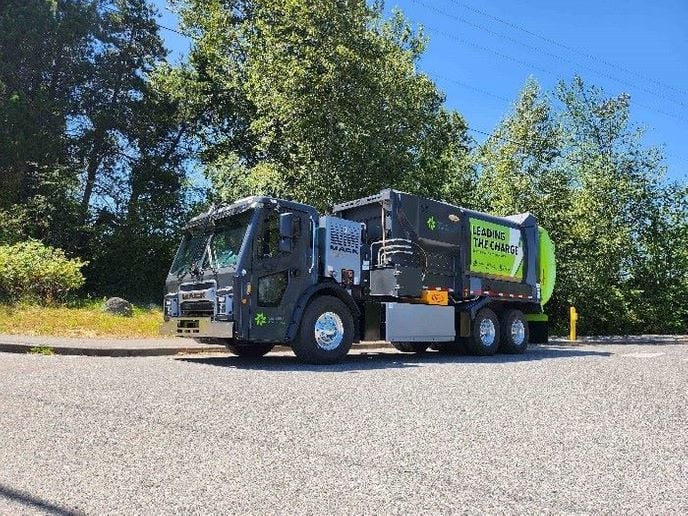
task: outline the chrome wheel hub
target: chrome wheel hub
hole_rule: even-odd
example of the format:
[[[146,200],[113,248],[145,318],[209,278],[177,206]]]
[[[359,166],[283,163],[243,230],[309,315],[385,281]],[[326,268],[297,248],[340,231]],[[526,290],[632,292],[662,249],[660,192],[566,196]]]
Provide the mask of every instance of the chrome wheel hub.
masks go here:
[[[483,319],[480,324],[479,329],[479,334],[481,343],[485,346],[490,346],[494,343],[496,336],[496,329],[494,324],[491,319]]]
[[[522,345],[525,339],[525,326],[522,320],[518,319],[512,322],[510,331],[512,340],[513,343],[518,346]]]
[[[319,316],[315,323],[314,332],[317,345],[322,349],[328,351],[336,349],[341,343],[344,337],[344,331],[342,319],[339,315],[333,312],[325,312]]]

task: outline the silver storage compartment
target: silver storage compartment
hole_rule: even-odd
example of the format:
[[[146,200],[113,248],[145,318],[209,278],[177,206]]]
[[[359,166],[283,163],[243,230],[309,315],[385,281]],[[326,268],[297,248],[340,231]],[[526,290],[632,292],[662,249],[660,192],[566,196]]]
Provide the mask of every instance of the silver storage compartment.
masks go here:
[[[455,308],[451,306],[444,306],[390,302],[384,303],[385,327],[385,340],[393,342],[446,342],[455,340]]]

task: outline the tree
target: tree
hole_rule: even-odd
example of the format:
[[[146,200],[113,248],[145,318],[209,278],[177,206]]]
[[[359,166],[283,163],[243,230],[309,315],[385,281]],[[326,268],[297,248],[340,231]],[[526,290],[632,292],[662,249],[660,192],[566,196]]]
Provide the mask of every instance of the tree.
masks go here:
[[[149,95],[147,77],[164,56],[164,50],[154,17],[155,11],[145,0],[101,0],[99,7],[100,30],[95,34],[98,39],[89,61],[89,77],[79,101],[79,108],[73,124],[78,135],[74,141],[78,149],[76,154],[84,168],[83,188],[80,201],[81,219],[84,224],[87,220],[94,192],[106,198],[115,198],[122,189],[118,181],[127,162],[134,161],[126,152],[138,136],[137,132],[140,124],[140,113]]]
[[[165,55],[155,18],[156,12],[146,0],[80,0],[72,1],[32,0],[28,2],[9,1],[0,5],[0,171],[4,179],[0,187],[0,238],[8,243],[35,237],[89,260],[87,290],[100,293],[116,286],[119,293],[155,300],[175,245],[171,241],[185,215],[186,170],[188,166],[186,145],[194,117],[187,113],[190,101],[184,96],[180,72],[164,66]],[[130,259],[147,266],[144,277],[135,277],[127,270]]]
[[[481,173],[478,185],[479,195],[487,208],[501,215],[533,209],[541,224],[549,230],[557,248],[557,285],[548,309],[560,331],[566,326],[569,305],[574,304],[581,314],[580,329],[588,333],[620,333],[686,327],[685,311],[675,301],[684,299],[681,289],[687,274],[684,246],[672,247],[659,234],[672,236],[685,243],[685,189],[663,183],[662,155],[655,149],[642,146],[642,132],[629,123],[630,98],[624,94],[609,99],[601,89],[587,85],[577,76],[570,84],[559,83],[554,97],[543,96],[534,80],[528,82],[510,113],[478,152]],[[672,264],[667,270],[662,270],[661,262]]]
[[[642,143],[643,132],[629,123],[630,96],[623,94],[608,99],[600,88],[588,86],[577,76],[569,86],[560,82],[556,94],[562,105],[561,121],[565,129],[568,167],[575,173],[577,186],[573,197],[571,238],[576,250],[568,256],[567,266],[570,273],[564,276],[562,284],[571,302],[582,308],[587,313],[581,329],[603,333],[617,332],[633,328],[636,322],[633,317],[634,279],[639,273],[639,265],[647,254],[641,238],[657,209],[654,199],[663,191],[661,155],[657,149],[644,147]]]
[[[414,68],[426,42],[422,34],[415,33],[398,12],[388,21],[383,21],[381,5],[370,6],[364,1],[257,1],[249,2],[184,2],[182,11],[187,31],[196,39],[189,61],[199,80],[197,87],[212,106],[206,119],[203,160],[222,198],[233,199],[255,192],[297,199],[323,208],[333,202],[363,196],[389,186],[459,202],[466,198],[473,172],[468,157],[469,140],[462,117],[443,108],[444,97],[428,77]]]
[[[2,179],[0,186],[0,210],[9,212],[12,219],[21,219],[23,236],[35,236],[56,244],[59,237],[54,228],[68,224],[71,198],[78,184],[69,169],[70,157],[68,122],[76,108],[76,89],[85,79],[85,65],[91,48],[93,31],[96,25],[96,3],[91,1],[69,2],[50,2],[43,0],[18,1],[10,0],[0,4],[0,172]]]
[[[637,217],[644,221],[634,243],[640,250],[633,255],[632,274],[628,281],[628,290],[632,295],[630,304],[631,320],[631,331],[635,333],[672,333],[679,334],[688,332],[688,184],[673,182],[656,189],[647,201],[653,209],[635,213]]]
[[[527,82],[510,112],[477,152],[477,160],[481,168],[476,193],[482,208],[500,215],[506,215],[533,210],[542,224],[552,228],[554,240],[560,240],[557,231],[567,225],[565,218],[571,204],[570,193],[572,186],[572,177],[569,169],[562,165],[561,158],[564,152],[563,129],[558,123],[550,99],[543,95],[537,82],[531,78]]]
[[[190,112],[184,86],[184,76],[161,64],[147,79],[146,95],[137,110],[137,119],[131,131],[137,137],[128,150],[135,153],[136,158],[129,160],[124,185],[125,197],[117,209],[103,208],[98,211],[93,226],[93,236],[89,246],[92,263],[87,270],[90,288],[102,292],[117,292],[132,299],[159,301],[166,273],[176,250],[178,235],[187,218],[190,204],[186,174],[190,152],[189,148],[194,113]]]

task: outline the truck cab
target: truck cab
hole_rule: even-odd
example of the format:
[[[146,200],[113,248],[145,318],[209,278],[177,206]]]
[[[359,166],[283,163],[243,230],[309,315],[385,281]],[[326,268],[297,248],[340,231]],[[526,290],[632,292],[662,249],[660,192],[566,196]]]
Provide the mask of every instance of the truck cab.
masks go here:
[[[355,268],[359,277],[338,281],[337,272],[323,270],[319,243],[320,223],[327,223],[327,217],[320,217],[315,208],[299,203],[262,196],[241,199],[230,205],[213,209],[189,222],[166,280],[163,334],[225,344],[235,353],[244,356],[261,356],[277,344],[292,342],[299,330],[301,317],[313,296],[325,297],[346,315],[333,314],[320,320],[320,339],[338,338],[346,322],[353,328],[353,317],[359,311],[351,293],[355,278],[360,280],[360,265]],[[352,263],[360,264],[360,224],[354,223],[348,226],[354,243],[347,254],[354,256]],[[349,331],[352,343],[357,337],[354,331]]]

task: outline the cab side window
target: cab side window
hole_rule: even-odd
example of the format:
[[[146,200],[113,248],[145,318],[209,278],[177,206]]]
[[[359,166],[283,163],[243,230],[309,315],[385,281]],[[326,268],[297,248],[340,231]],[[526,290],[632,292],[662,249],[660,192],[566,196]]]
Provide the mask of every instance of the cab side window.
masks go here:
[[[274,211],[270,211],[264,218],[262,231],[259,239],[257,253],[259,258],[271,258],[279,256],[279,214]]]
[[[258,283],[258,306],[267,307],[276,307],[280,305],[289,281],[288,273],[286,270],[274,274],[270,274],[259,278]]]

